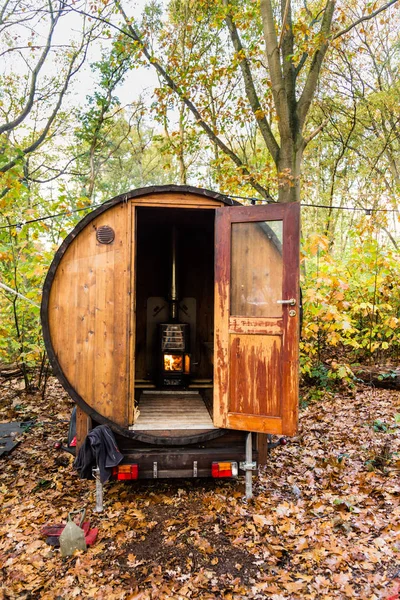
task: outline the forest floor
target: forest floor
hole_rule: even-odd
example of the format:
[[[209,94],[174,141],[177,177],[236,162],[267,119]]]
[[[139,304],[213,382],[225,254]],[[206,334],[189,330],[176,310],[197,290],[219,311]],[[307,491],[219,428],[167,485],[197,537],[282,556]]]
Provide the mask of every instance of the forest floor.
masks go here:
[[[94,513],[94,482],[79,480],[72,467],[73,457],[53,449],[55,441],[66,437],[72,403],[55,380],[51,380],[44,401],[39,394],[24,394],[17,381],[0,382],[0,421],[36,420],[35,426],[22,436],[20,444],[8,455],[1,458],[0,493],[0,565],[2,569],[0,599],[141,599],[239,599],[246,598],[279,600],[304,599],[397,599],[400,579],[400,392],[361,388],[354,392],[330,394],[301,409],[299,434],[286,445],[271,451],[267,465],[255,480],[254,499],[245,503],[243,478],[233,482],[201,481],[154,482],[150,484],[114,482],[105,486],[105,512]],[[43,524],[64,522],[69,511],[85,506],[92,525],[99,528],[98,540],[88,551],[62,559],[59,550],[47,545],[39,534]]]

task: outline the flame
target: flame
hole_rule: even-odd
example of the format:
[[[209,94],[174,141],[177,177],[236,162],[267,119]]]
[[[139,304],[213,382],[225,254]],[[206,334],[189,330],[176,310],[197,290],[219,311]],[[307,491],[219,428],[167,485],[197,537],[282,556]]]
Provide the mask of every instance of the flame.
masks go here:
[[[182,371],[183,361],[183,356],[181,355],[173,355],[165,354],[164,357],[164,370],[167,371]]]

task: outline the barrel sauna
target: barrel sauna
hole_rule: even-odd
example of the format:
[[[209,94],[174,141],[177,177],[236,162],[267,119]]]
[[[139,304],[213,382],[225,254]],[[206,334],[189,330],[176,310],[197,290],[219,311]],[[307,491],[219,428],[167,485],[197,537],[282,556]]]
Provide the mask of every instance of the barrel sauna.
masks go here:
[[[244,460],[244,440],[247,432],[259,433],[258,446],[264,447],[265,434],[294,435],[297,425],[298,386],[299,272],[299,205],[242,206],[228,197],[211,191],[185,186],[159,186],[134,190],[108,201],[83,218],[59,247],[45,280],[41,313],[44,339],[53,370],[77,405],[77,437],[79,446],[90,428],[97,424],[109,424],[129,462],[139,454],[144,465],[141,477],[151,476],[156,454],[163,476],[211,475],[211,458],[227,459],[234,453],[237,460]]]

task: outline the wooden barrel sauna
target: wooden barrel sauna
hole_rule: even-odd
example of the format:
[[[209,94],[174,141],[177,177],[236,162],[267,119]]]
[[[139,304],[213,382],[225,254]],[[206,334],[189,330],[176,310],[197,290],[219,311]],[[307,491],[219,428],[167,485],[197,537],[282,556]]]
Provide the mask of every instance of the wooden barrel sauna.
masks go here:
[[[226,196],[206,190],[185,186],[157,186],[134,190],[108,201],[83,218],[63,242],[55,255],[44,284],[41,314],[45,345],[55,373],[80,410],[98,424],[109,424],[119,435],[145,443],[162,445],[193,444],[214,439],[230,430],[293,435],[297,421],[297,378],[298,314],[294,306],[298,300],[298,206],[243,206]]]

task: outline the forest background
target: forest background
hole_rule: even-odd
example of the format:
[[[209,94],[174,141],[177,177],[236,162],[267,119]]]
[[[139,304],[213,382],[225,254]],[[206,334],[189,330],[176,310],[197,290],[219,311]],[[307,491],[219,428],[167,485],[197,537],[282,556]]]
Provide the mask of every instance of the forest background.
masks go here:
[[[0,288],[0,364],[18,363],[28,388],[42,384],[48,370],[40,329],[39,310],[43,280],[57,247],[79,219],[94,207],[114,196],[137,187],[161,184],[188,184],[220,191],[246,203],[299,200],[302,205],[302,282],[304,313],[301,347],[301,364],[304,381],[325,389],[339,382],[351,383],[358,365],[387,365],[389,372],[398,363],[400,342],[399,248],[400,58],[400,2],[283,1],[279,2],[238,0],[172,0],[168,3],[150,2],[142,8],[116,0],[69,1],[2,0],[0,11],[0,54],[3,62],[0,77],[0,283],[27,297],[30,302]]]

